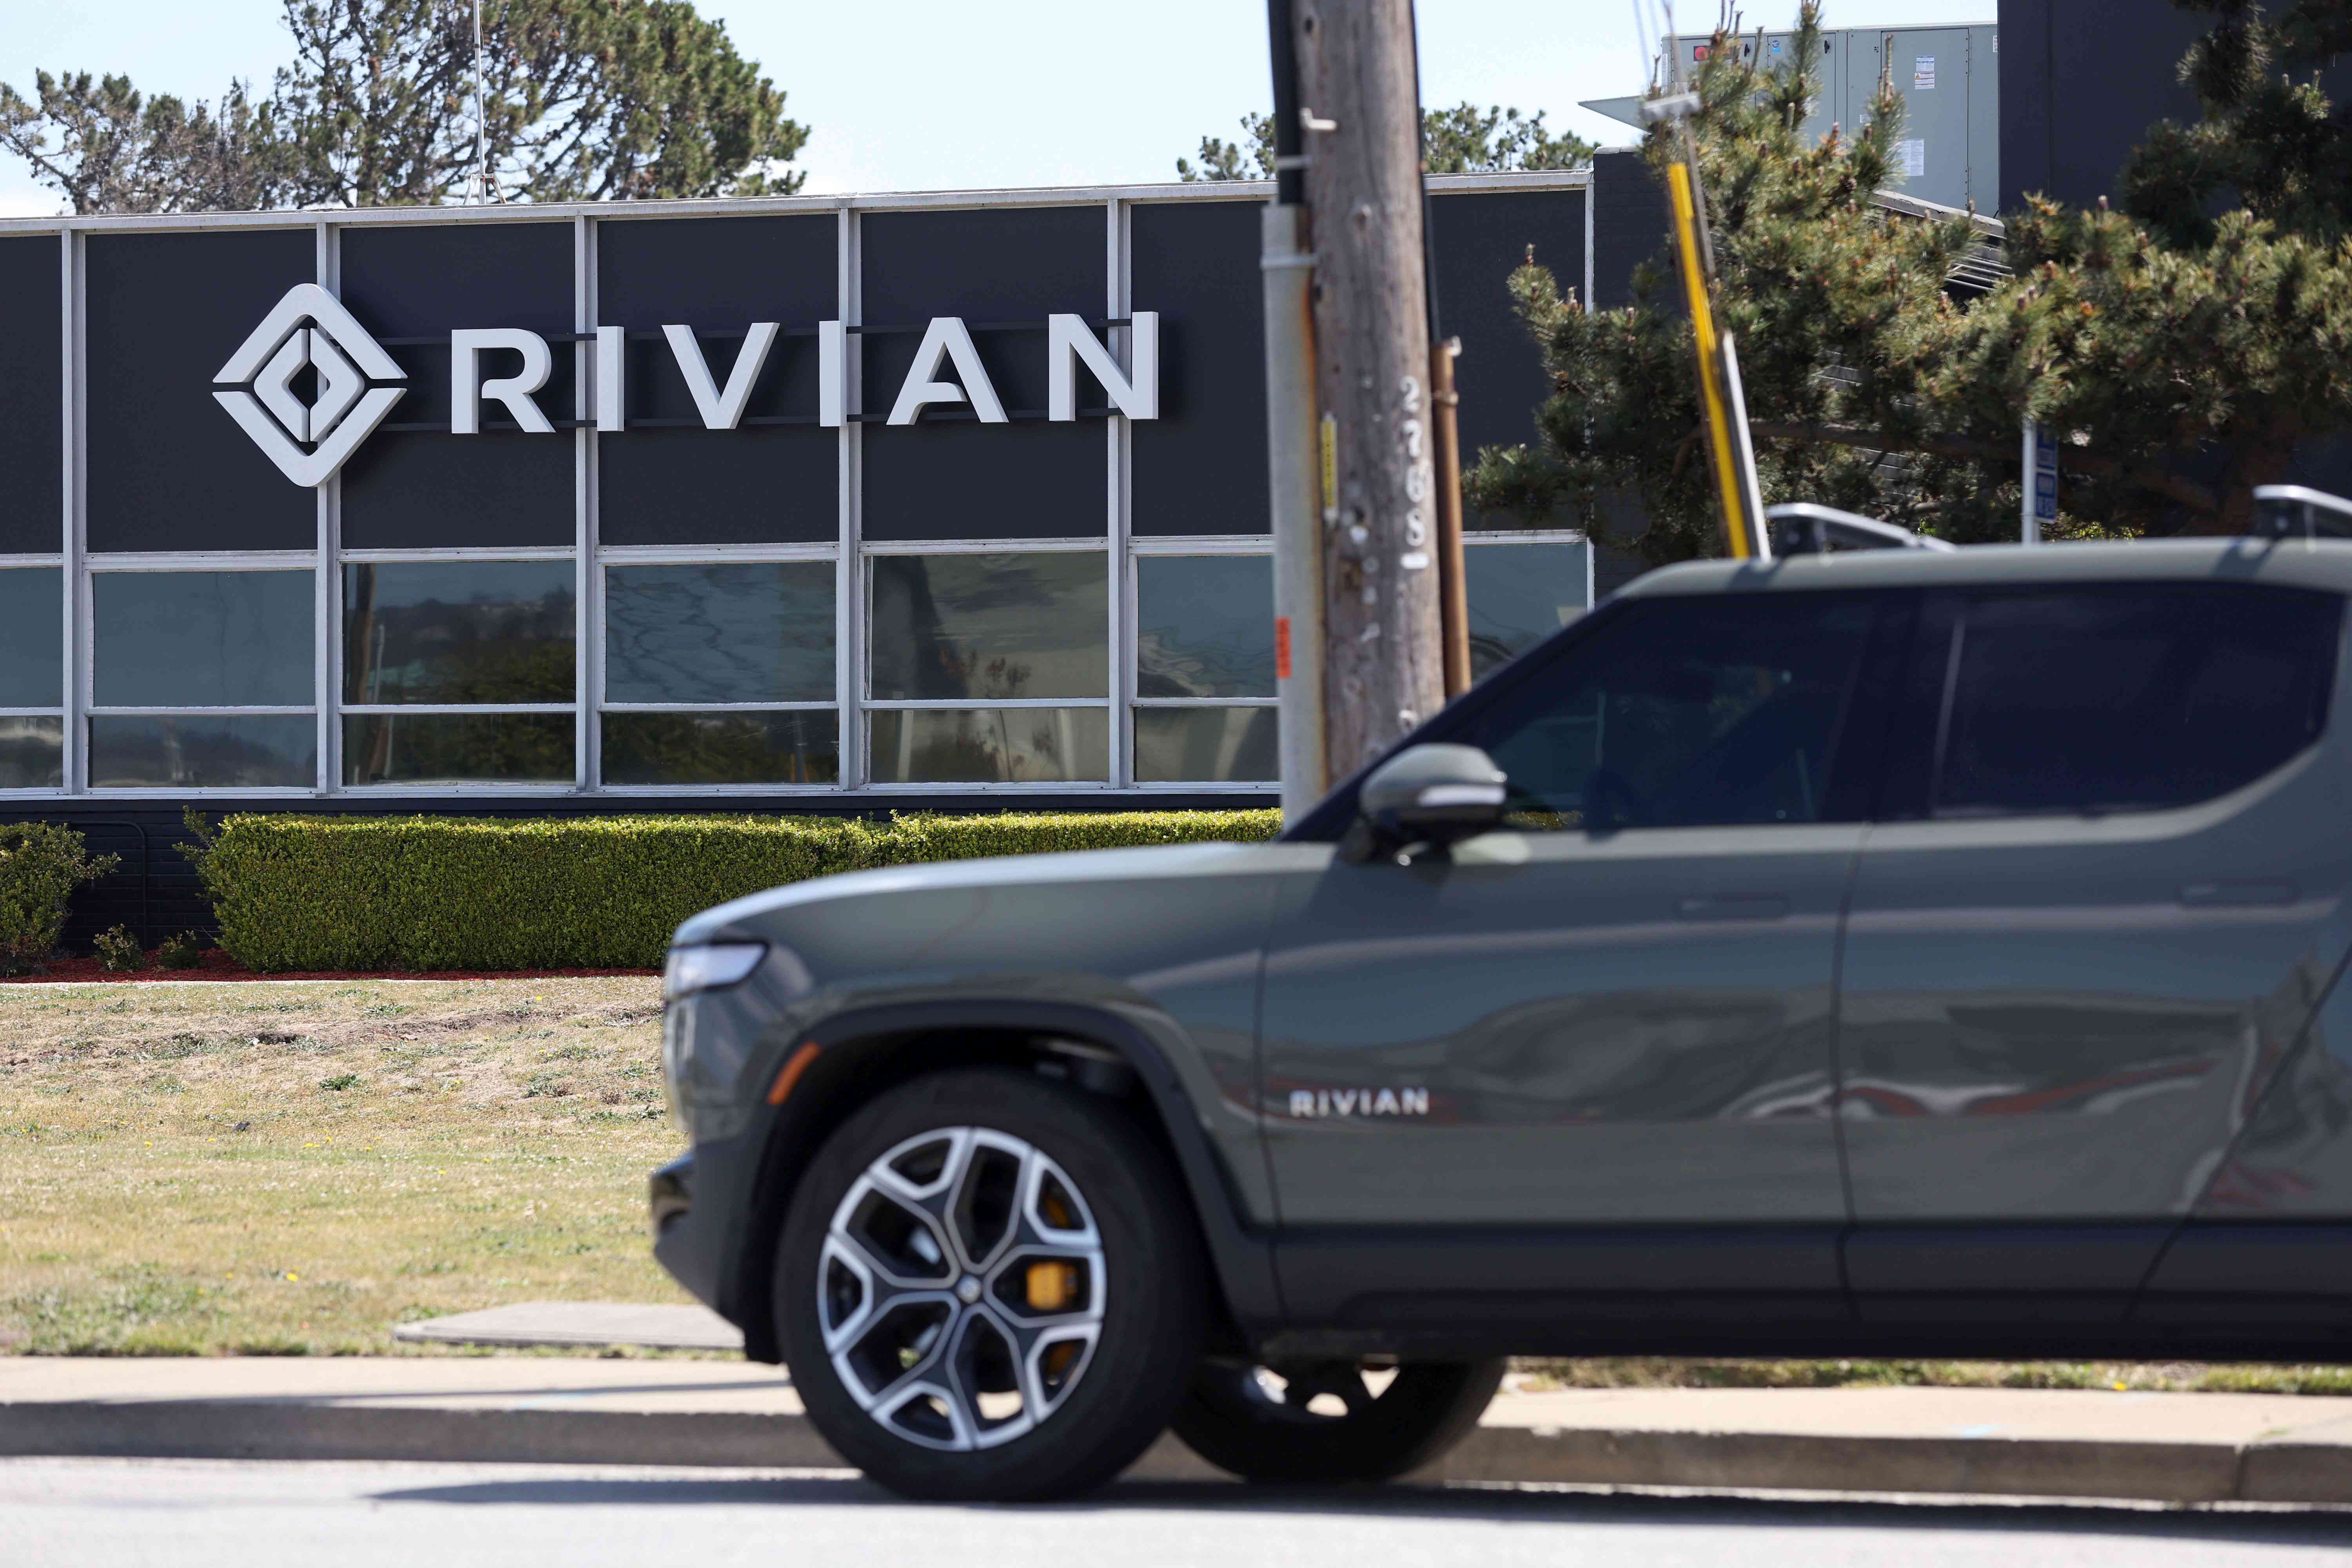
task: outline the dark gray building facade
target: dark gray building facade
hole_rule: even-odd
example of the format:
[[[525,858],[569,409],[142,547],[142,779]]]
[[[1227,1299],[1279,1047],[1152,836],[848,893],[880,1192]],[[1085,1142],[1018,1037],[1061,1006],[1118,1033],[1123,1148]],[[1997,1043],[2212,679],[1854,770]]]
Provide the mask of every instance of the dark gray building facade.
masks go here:
[[[1265,187],[1227,184],[629,205],[7,221],[0,237],[0,816],[74,820],[127,862],[104,913],[156,930],[188,923],[184,868],[164,849],[182,808],[506,813],[1270,803],[1276,754],[1258,225]],[[1465,447],[1526,441],[1549,383],[1505,287],[1529,248],[1572,287],[1593,289],[1592,175],[1583,172],[1433,181],[1433,259],[1444,331],[1461,335]],[[1484,518],[1469,553],[1475,628],[1485,660],[1507,658],[1590,604],[1592,560],[1580,536]]]

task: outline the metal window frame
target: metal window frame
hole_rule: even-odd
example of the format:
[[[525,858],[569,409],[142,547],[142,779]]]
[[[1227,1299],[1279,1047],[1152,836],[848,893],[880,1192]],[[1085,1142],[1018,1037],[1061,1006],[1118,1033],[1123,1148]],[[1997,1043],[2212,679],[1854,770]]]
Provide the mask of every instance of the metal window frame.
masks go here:
[[[309,705],[275,705],[255,704],[186,705],[137,704],[100,705],[93,703],[86,709],[88,718],[133,717],[308,717],[315,712]]]
[[[1107,780],[1046,780],[1030,781],[875,782],[869,777],[860,793],[877,798],[897,795],[937,795],[944,791],[990,795],[1059,795],[1076,794],[1118,794],[1118,788]],[[864,705],[867,714],[877,711],[934,712],[961,710],[1088,710],[1107,712],[1107,751],[1110,743],[1109,732],[1118,727],[1120,709],[1113,700],[943,700],[917,702],[869,701]],[[870,742],[870,728],[862,713],[859,740],[861,752]]]
[[[1108,728],[1107,783],[1113,791],[1132,787],[1133,773],[1129,719],[1122,697],[1128,691],[1132,658],[1127,628],[1133,625],[1131,603],[1123,587],[1129,570],[1132,521],[1132,422],[1114,407],[1106,422],[1107,530],[1110,566],[1106,622],[1108,647],[1105,685],[1113,711]],[[1106,202],[1106,318],[1114,322],[1129,321],[1131,307],[1131,204],[1115,195]],[[1113,325],[1105,330],[1110,353],[1132,363],[1132,327]]]
[[[1580,614],[1589,614],[1594,606],[1597,547],[1584,530],[1538,530],[1464,531],[1465,548],[1475,548],[1482,545],[1521,544],[1584,544],[1583,607]]]
[[[81,731],[85,768],[89,760],[89,728],[98,721],[122,718],[199,719],[257,717],[312,718],[314,710],[304,706],[229,705],[202,707],[142,705],[100,706],[86,702],[73,722]],[[110,800],[246,797],[278,799],[311,799],[313,788],[299,785],[107,785],[87,783],[82,793],[90,798]]]
[[[1216,697],[1143,698],[1136,689],[1139,677],[1140,580],[1144,560],[1180,558],[1236,558],[1272,557],[1271,539],[1254,536],[1241,539],[1204,538],[1192,542],[1192,548],[1160,548],[1133,551],[1127,561],[1123,591],[1129,606],[1136,635],[1128,640],[1125,694],[1127,702],[1131,708],[1270,707],[1278,705],[1278,696],[1220,698]]]
[[[69,229],[60,233],[61,350],[61,423],[64,669],[63,716],[65,721],[60,793],[73,796],[88,793],[88,738],[81,698],[84,674],[89,663],[83,641],[89,620],[87,576],[87,482],[86,249],[81,234]]]
[[[541,781],[453,780],[420,783],[340,784],[333,793],[347,798],[414,798],[478,795],[531,798],[557,798],[575,793],[570,785]],[[333,715],[339,737],[345,719],[392,716],[466,716],[469,717],[560,716],[571,719],[575,726],[575,758],[579,711],[577,702],[560,704],[495,704],[341,705]]]
[[[67,688],[72,684],[74,675],[71,614],[61,612],[61,624],[66,637],[58,700],[56,704],[0,708],[0,719],[66,717],[69,706]],[[46,554],[29,553],[0,554],[0,572],[21,570],[52,570],[60,573],[59,591],[69,594],[72,580],[66,571],[67,556],[61,552]],[[34,797],[57,795],[57,789],[37,788],[30,789],[0,789],[0,795]]]
[[[80,730],[86,764],[88,749],[87,722],[93,718],[195,716],[226,717],[315,715],[318,682],[314,629],[313,704],[217,704],[214,705],[100,704],[95,695],[96,659],[95,581],[105,575],[225,574],[234,573],[316,573],[318,558],[310,552],[112,552],[84,557],[78,595],[83,611],[78,629],[79,657],[69,672],[76,729]],[[233,786],[184,786],[188,793],[238,795],[250,792]],[[115,797],[121,790],[85,783],[79,793]]]
[[[622,222],[676,217],[970,208],[1068,206],[1118,201],[1139,203],[1266,201],[1274,192],[1272,181],[1104,184],[1055,187],[1004,187],[971,191],[877,193],[726,199],[674,199],[631,202],[620,212],[612,204],[572,203],[527,205],[383,207],[337,212],[325,221],[337,227],[566,220],[577,217]],[[315,215],[281,212],[77,216],[0,218],[0,233],[173,232],[203,229],[291,228],[320,221]],[[1435,193],[1591,189],[1591,171],[1579,170],[1430,175],[1427,186]]]
[[[1097,698],[975,700],[882,700],[871,696],[870,649],[858,648],[856,688],[860,705],[871,709],[1060,707],[1115,706],[1118,700],[1115,682],[1118,669],[1116,571],[1118,562],[1108,540],[1052,540],[920,542],[871,545],[862,550],[860,591],[869,616],[873,577],[869,563],[877,558],[919,556],[961,556],[1003,554],[1083,554],[1102,556],[1106,568],[1106,695]]]
[[[1272,557],[1271,535],[1166,536],[1131,542],[1122,575],[1121,592],[1129,608],[1129,623],[1136,630],[1125,647],[1124,701],[1119,728],[1128,740],[1131,770],[1136,716],[1142,712],[1174,710],[1277,708],[1278,696],[1227,698],[1142,698],[1136,689],[1139,675],[1140,582],[1143,561],[1154,559]],[[1130,772],[1129,789],[1261,795],[1279,781],[1133,781]]]
[[[676,784],[610,785],[601,775],[601,742],[604,714],[660,714],[826,712],[835,715],[837,773],[847,771],[840,695],[846,659],[841,643],[839,549],[835,544],[621,547],[601,551],[593,567],[598,584],[593,658],[598,700],[593,717],[598,742],[599,772],[589,793],[668,797],[774,795],[827,797],[844,794],[844,784],[778,782],[719,784]],[[604,574],[614,567],[665,565],[748,565],[798,563],[835,564],[835,695],[832,699],[779,700],[733,702],[614,701],[603,697],[609,677],[609,595]]]
[[[582,662],[588,657],[578,647],[587,593],[576,547],[505,547],[339,550],[330,584],[335,611],[332,687],[321,693],[323,721],[332,732],[334,774],[320,790],[320,795],[372,797],[405,792],[413,795],[525,794],[554,798],[582,793],[578,781],[583,723]],[[342,701],[344,591],[340,568],[354,564],[459,564],[560,563],[572,564],[575,605],[575,693],[572,700],[562,703],[367,703]],[[348,717],[470,715],[489,716],[563,714],[574,722],[574,778],[570,785],[541,781],[474,780],[430,784],[353,784],[343,781],[341,721]]]
[[[333,793],[341,782],[341,727],[333,700],[341,689],[341,593],[340,563],[342,481],[340,470],[318,489],[318,517],[316,610],[317,651],[315,657],[318,741],[313,788],[320,796]],[[315,243],[316,280],[332,298],[341,299],[341,235],[335,225],[322,220],[317,225]]]

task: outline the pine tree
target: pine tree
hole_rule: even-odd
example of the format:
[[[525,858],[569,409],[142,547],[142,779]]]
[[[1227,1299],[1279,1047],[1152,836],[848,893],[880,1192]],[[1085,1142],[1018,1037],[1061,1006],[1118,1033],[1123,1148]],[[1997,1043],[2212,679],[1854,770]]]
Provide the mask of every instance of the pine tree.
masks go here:
[[[484,0],[478,62],[470,5],[447,0],[280,0],[295,53],[259,103],[235,83],[217,107],[140,95],[126,78],[37,74],[33,100],[0,85],[0,148],[18,154],[79,214],[429,204],[463,197],[486,161],[496,199],[592,200],[791,194],[805,176],[784,166],[806,142],[807,130],[783,115],[783,94],[687,0]],[[478,68],[483,99],[478,161],[474,89]]]
[[[262,208],[283,205],[290,185],[289,163],[269,104],[253,104],[245,83],[233,82],[215,108],[201,100],[189,103],[170,95],[144,96],[123,75],[95,77],[87,72],[58,77],[39,70],[31,100],[0,83],[0,145],[27,162],[36,178],[66,196],[74,213],[166,212]]]
[[[2152,128],[2123,175],[2123,207],[2177,248],[2202,248],[2217,238],[2217,209],[2226,203],[2287,232],[2329,245],[2345,237],[2352,209],[2352,123],[2338,118],[2319,83],[2319,72],[2352,49],[2352,0],[2292,0],[2275,20],[2252,0],[2174,0],[2183,9],[2216,14],[2218,22],[2180,63],[2180,77],[2198,95],[2203,117],[2194,127],[2165,122]]]
[[[1542,110],[1528,116],[1516,108],[1491,107],[1483,110],[1467,100],[1449,109],[1423,110],[1423,163],[1429,173],[1444,174],[1571,169],[1587,165],[1597,148],[1573,132],[1549,132]],[[1181,157],[1175,161],[1178,174],[1186,184],[1273,178],[1274,129],[1267,114],[1248,113],[1240,121],[1247,145],[1204,136],[1198,150],[1199,164]]]
[[[2305,437],[2352,428],[2352,251],[2332,247],[2315,216],[2297,221],[2315,234],[2282,233],[2274,218],[2241,209],[2200,231],[2181,216],[2218,188],[2177,174],[2144,185],[2175,194],[2156,221],[2033,199],[2006,225],[2010,279],[1972,300],[1945,281],[1972,239],[1966,217],[1933,223],[1891,214],[1872,198],[1890,183],[1902,101],[1884,81],[1862,125],[1805,146],[1798,131],[1816,88],[1801,63],[1760,68],[1719,47],[1699,71],[1695,130],[1717,268],[1717,313],[1736,338],[1767,501],[1814,500],[1964,542],[2016,536],[2019,423],[2030,415],[2061,434],[2063,536],[2242,531],[2254,485],[2280,479]],[[1558,388],[1539,412],[1538,446],[1484,452],[1470,488],[1477,505],[1556,520],[1562,512],[1655,563],[1720,552],[1719,529],[1699,442],[1689,331],[1664,255],[1637,271],[1631,306],[1591,313],[1538,267],[1522,268],[1510,284]],[[1818,6],[1801,5],[1794,62],[1817,58]],[[1629,499],[1648,521],[1636,539],[1616,531],[1611,498]],[[2318,215],[2329,204],[2315,179],[2284,182],[2293,201]],[[1666,160],[1668,132],[1658,127],[1644,148],[1654,165]]]

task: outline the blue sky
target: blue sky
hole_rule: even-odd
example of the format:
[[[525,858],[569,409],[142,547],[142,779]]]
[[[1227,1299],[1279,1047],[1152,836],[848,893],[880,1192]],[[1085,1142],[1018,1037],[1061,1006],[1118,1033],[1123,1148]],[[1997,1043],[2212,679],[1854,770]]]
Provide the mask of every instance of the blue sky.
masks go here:
[[[788,111],[814,131],[801,158],[812,193],[1140,182],[1173,178],[1172,160],[1192,153],[1202,133],[1233,136],[1239,114],[1265,103],[1265,1],[974,0],[706,0],[701,11],[724,19],[735,41],[788,93]],[[1549,111],[1549,123],[1613,143],[1631,132],[1575,107],[1578,100],[1639,91],[1643,78],[1631,0],[1420,0],[1423,96],[1432,105],[1470,100]],[[28,94],[35,68],[125,71],[142,89],[212,99],[235,76],[262,87],[289,50],[275,0],[0,0],[0,79]],[[1996,12],[1995,0],[1832,0],[1825,19],[1832,26],[1984,21]],[[59,205],[18,163],[0,157],[0,214],[47,213]],[[1748,24],[1786,25],[1795,0],[1748,9]],[[1678,10],[1685,31],[1714,12],[1706,0],[1684,0]]]

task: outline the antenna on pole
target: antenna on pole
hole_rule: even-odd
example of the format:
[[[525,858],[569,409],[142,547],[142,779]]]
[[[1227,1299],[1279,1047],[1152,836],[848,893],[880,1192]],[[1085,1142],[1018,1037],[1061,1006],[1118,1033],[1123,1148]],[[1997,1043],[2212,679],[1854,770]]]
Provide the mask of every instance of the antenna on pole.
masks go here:
[[[481,0],[472,0],[474,96],[477,127],[474,178],[475,198],[478,204],[488,202],[490,186],[487,151],[487,129],[482,75],[482,39]]]

